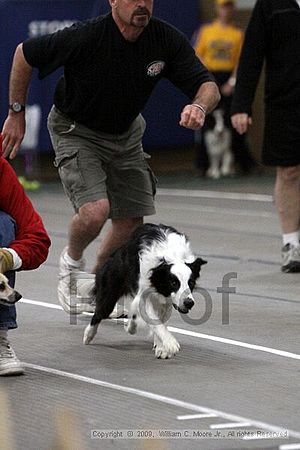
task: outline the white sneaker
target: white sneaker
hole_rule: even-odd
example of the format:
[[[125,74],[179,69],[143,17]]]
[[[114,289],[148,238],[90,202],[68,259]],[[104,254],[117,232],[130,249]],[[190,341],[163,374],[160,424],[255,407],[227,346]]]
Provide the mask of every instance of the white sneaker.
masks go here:
[[[0,337],[0,376],[9,375],[20,375],[24,373],[24,369],[21,363],[17,357],[14,351],[10,345],[7,339],[3,337]]]
[[[67,246],[63,251],[60,257],[59,266],[58,298],[63,310],[70,314],[79,314],[85,311],[93,312],[95,307],[91,308],[89,304],[92,300],[90,295],[90,291],[94,283],[95,276],[84,272],[85,262],[82,258],[79,267],[72,266],[66,261],[65,256],[67,252]]]
[[[59,267],[58,299],[64,311],[70,314],[81,314],[85,312],[91,313],[95,313],[95,303],[91,293],[95,283],[95,274],[84,272],[85,261],[81,260],[79,267],[72,266],[64,259],[67,252],[67,246],[63,251],[60,257]],[[118,318],[127,317],[128,313],[126,309],[121,305],[117,304],[109,317],[112,318]]]
[[[95,284],[95,274],[91,274],[84,272],[80,271],[74,274],[74,278],[76,285],[76,296],[77,302],[76,307],[77,309],[77,313],[82,312],[94,313],[96,304],[94,299],[91,294],[93,288]],[[124,305],[117,303],[109,317],[109,318],[114,319],[124,318],[128,316],[128,312]]]
[[[282,271],[286,273],[296,273],[300,272],[300,246],[295,246],[289,243],[282,248]]]

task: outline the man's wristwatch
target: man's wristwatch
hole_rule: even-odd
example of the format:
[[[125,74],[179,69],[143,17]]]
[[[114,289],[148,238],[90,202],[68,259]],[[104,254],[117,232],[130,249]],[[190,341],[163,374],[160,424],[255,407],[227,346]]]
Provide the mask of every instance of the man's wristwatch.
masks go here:
[[[16,113],[18,113],[24,111],[25,111],[25,105],[23,105],[18,102],[13,102],[13,103],[9,105],[9,109]]]

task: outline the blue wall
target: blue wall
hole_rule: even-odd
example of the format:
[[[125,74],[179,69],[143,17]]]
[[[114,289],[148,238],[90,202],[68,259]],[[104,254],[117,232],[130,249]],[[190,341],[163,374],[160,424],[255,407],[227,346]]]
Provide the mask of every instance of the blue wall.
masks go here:
[[[9,75],[13,56],[16,46],[27,38],[53,31],[58,27],[62,27],[72,23],[92,16],[94,4],[94,0],[0,0],[0,96],[1,100],[0,117],[1,128],[7,114]],[[42,81],[38,80],[37,75],[37,71],[34,72],[28,99],[28,105],[39,105],[41,109],[42,117],[41,125],[38,138],[38,150],[44,152],[52,151],[52,148],[46,125],[47,116],[51,107],[54,89],[58,78],[60,74],[58,71]]]
[[[7,114],[9,74],[15,47],[21,42],[29,37],[47,32],[55,31],[57,26],[62,27],[68,25],[73,21],[81,20],[109,11],[108,0],[0,0],[0,96],[1,100],[0,117],[1,128]],[[162,81],[157,87],[144,112],[148,125],[143,145],[147,148],[167,146],[176,146],[188,144],[193,141],[193,132],[184,129],[178,125],[181,110],[188,99],[183,95],[167,81]],[[199,24],[198,6],[200,0],[155,0],[154,15],[170,22],[186,34],[190,38],[194,30]],[[28,100],[29,105],[36,104],[40,105],[42,116],[41,128],[38,137],[38,149],[43,152],[51,152],[51,146],[46,127],[46,119],[52,103],[52,97],[56,81],[60,75],[59,71],[41,81],[36,78],[38,74],[34,73]]]

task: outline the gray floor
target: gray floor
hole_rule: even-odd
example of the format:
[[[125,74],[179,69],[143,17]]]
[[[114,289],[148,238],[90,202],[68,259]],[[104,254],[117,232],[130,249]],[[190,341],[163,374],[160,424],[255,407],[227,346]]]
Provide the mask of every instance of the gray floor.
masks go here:
[[[10,333],[11,341],[20,359],[26,363],[26,376],[1,379],[1,389],[7,393],[10,405],[15,449],[54,449],[55,419],[66,407],[76,415],[78,437],[72,432],[73,449],[213,449],[300,449],[300,435],[299,394],[300,390],[299,317],[299,274],[282,274],[280,270],[280,231],[272,200],[272,178],[241,179],[224,182],[205,182],[180,179],[180,184],[163,178],[157,199],[157,215],[147,220],[173,225],[190,236],[194,251],[210,262],[202,269],[201,287],[206,290],[195,293],[198,301],[188,321],[174,312],[168,324],[181,345],[181,352],[172,360],[156,360],[151,349],[151,341],[146,335],[132,336],[125,334],[122,322],[105,321],[93,344],[87,347],[82,344],[83,330],[90,317],[82,316],[75,320],[59,309],[56,297],[57,272],[59,255],[67,240],[67,226],[73,211],[58,184],[46,185],[30,196],[43,217],[52,239],[52,245],[48,261],[37,271],[18,274],[17,285],[24,298],[18,306],[19,330]],[[226,309],[226,295],[220,292],[223,278],[227,273],[234,292],[229,294],[229,315]],[[91,439],[91,430],[119,432],[124,436],[115,439],[108,433],[107,438]],[[88,269],[93,265],[96,242],[87,250]],[[207,320],[203,319],[210,305],[212,310]],[[142,440],[147,434],[157,439]],[[261,439],[271,434],[277,438]],[[130,439],[130,430],[136,439]],[[247,435],[253,439],[241,439]]]

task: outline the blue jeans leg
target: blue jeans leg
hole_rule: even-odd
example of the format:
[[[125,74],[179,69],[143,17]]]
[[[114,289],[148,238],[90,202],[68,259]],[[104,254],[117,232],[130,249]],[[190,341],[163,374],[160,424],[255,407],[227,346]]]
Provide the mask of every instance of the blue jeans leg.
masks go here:
[[[15,226],[15,222],[9,215],[4,212],[0,211],[0,247],[8,247],[11,241],[15,239],[15,233],[16,229]],[[0,305],[0,329],[8,329],[17,328],[16,315],[16,309],[14,305],[8,306]],[[15,271],[10,271],[5,274],[9,281],[10,286],[14,288],[15,280]]]

